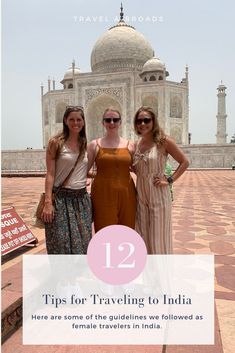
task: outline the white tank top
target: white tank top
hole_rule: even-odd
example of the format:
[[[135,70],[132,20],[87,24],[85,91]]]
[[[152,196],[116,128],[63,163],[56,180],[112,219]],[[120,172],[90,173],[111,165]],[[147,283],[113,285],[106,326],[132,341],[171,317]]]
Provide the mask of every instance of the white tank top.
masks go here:
[[[54,186],[59,187],[67,176],[77,160],[78,154],[69,149],[66,145],[63,145],[58,158],[56,160],[55,173],[55,177]],[[79,160],[73,172],[66,183],[65,188],[76,189],[81,189],[86,187],[87,173],[88,163],[87,152],[85,152],[84,159]]]

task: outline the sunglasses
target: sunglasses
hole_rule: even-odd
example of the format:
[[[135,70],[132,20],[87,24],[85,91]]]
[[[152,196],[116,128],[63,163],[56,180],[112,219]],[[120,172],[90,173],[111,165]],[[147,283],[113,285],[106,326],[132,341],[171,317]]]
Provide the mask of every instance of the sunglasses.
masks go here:
[[[104,118],[103,121],[107,123],[112,123],[110,122],[117,123],[122,119],[120,118]]]
[[[77,105],[78,106],[74,105],[68,105],[67,104],[66,109],[78,109],[83,110],[85,109],[81,106]]]
[[[141,125],[142,123],[147,124],[148,124],[153,120],[150,118],[145,118],[141,119],[137,119],[136,122],[137,125]]]

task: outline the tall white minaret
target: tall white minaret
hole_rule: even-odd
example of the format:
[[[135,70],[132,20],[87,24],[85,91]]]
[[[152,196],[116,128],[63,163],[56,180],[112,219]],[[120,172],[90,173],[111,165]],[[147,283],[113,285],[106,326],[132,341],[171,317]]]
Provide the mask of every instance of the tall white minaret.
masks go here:
[[[227,87],[221,82],[217,89],[218,91],[217,98],[218,96],[218,110],[216,118],[217,118],[217,126],[216,143],[218,144],[222,144],[226,143],[227,136],[226,131],[226,117],[227,119],[226,110],[226,103],[225,99],[226,95],[225,91]]]

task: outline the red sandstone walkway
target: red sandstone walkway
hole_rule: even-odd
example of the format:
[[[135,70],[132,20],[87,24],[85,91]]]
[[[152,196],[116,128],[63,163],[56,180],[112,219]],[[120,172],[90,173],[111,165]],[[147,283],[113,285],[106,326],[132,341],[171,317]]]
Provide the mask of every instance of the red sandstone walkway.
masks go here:
[[[234,202],[235,196],[235,171],[228,170],[208,171],[187,171],[174,186],[173,221],[174,250],[175,254],[215,254],[215,301],[217,313],[215,323],[215,346],[167,346],[166,353],[231,353],[235,351],[235,248],[235,206]],[[2,198],[2,209],[13,205],[29,226],[31,222],[31,217],[36,203],[43,188],[44,178],[2,178],[3,193]],[[53,352],[82,353],[139,353],[157,353],[162,351],[162,346],[34,346],[23,346],[21,342],[22,336],[22,329],[20,329],[2,345],[3,353]],[[22,253],[27,250],[24,249],[8,257],[7,261],[2,265],[2,286],[6,286],[2,292],[2,301],[3,309],[7,307],[22,295],[21,288],[21,270]],[[31,225],[32,232],[39,238],[39,247],[28,249],[27,253],[45,252],[44,231]]]

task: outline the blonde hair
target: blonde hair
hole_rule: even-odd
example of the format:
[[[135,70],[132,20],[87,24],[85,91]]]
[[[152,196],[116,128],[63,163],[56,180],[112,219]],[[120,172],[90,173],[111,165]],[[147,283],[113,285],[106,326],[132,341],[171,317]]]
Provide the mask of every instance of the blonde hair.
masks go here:
[[[104,119],[107,112],[110,112],[108,111],[114,112],[118,114],[120,119],[121,119],[121,113],[117,110],[111,107],[110,107],[106,109],[103,114],[103,119]]]
[[[166,139],[166,135],[163,130],[160,126],[156,115],[151,107],[145,106],[141,106],[137,111],[134,117],[134,127],[136,134],[140,135],[140,133],[138,130],[137,125],[137,121],[138,117],[141,112],[147,112],[150,116],[152,118],[153,126],[152,132],[153,140],[157,145],[162,144],[164,143]]]

